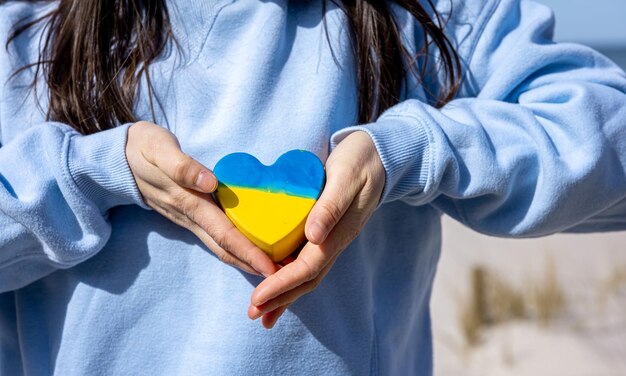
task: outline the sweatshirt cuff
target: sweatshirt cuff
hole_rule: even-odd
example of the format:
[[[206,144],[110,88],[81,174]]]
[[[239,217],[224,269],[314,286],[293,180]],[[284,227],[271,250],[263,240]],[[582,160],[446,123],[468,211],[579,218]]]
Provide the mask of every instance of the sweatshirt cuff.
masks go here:
[[[333,148],[347,136],[356,131],[363,131],[369,134],[373,141],[381,159],[385,172],[385,185],[381,199],[381,204],[400,199],[408,195],[418,195],[424,191],[432,175],[430,171],[432,167],[431,160],[431,152],[432,139],[429,135],[429,130],[422,123],[411,117],[396,115],[386,115],[373,123],[345,128],[331,135],[331,148]]]
[[[72,135],[69,141],[68,164],[69,171],[76,185],[88,200],[94,203],[103,213],[116,206],[135,204],[148,209],[141,196],[127,161],[126,154],[127,131],[131,124],[126,124],[115,128],[86,136],[78,134]]]

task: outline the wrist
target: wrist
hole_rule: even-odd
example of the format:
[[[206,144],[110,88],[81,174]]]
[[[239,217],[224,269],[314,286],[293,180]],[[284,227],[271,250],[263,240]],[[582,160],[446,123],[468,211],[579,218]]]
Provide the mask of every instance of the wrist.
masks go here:
[[[432,153],[431,140],[426,126],[409,117],[390,115],[380,119],[376,122],[342,129],[331,136],[331,148],[335,147],[349,135],[355,132],[364,132],[370,137],[375,147],[378,156],[383,167],[384,185],[380,204],[400,199],[405,196],[419,194],[425,190],[431,177],[429,167],[431,163]]]
[[[75,184],[85,197],[99,208],[102,213],[115,206],[135,204],[145,207],[136,185],[128,164],[125,151],[127,138],[127,131],[131,124],[126,124],[116,128],[85,136],[78,134],[70,135],[68,154],[68,169]]]

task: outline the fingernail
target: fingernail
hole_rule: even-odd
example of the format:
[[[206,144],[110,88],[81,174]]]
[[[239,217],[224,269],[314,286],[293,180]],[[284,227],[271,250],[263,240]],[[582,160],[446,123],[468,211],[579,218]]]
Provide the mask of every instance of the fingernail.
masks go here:
[[[209,175],[207,171],[201,171],[198,175],[195,184],[199,189],[208,193],[214,191],[216,187],[217,189],[217,184],[213,185],[211,185],[210,180],[211,180]]]
[[[313,222],[309,230],[309,235],[312,241],[315,242],[322,242],[325,236],[325,229],[317,222]]]

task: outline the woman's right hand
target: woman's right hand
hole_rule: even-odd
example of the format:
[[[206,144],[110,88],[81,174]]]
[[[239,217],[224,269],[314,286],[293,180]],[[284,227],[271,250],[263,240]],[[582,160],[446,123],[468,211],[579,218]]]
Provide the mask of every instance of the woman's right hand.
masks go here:
[[[267,254],[257,247],[238,230],[215,203],[210,193],[217,188],[218,181],[210,170],[181,151],[178,141],[172,133],[157,125],[142,121],[134,124],[129,128],[126,149],[127,160],[139,190],[146,204],[173,222],[192,231],[222,261],[250,273],[268,276],[274,273],[279,267],[271,260]]]

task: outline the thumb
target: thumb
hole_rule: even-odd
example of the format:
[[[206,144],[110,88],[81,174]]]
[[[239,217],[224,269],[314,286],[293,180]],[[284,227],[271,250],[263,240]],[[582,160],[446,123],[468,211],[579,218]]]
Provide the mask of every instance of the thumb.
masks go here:
[[[168,137],[163,137],[153,151],[151,163],[153,164],[166,174],[172,181],[183,187],[207,193],[213,192],[217,187],[218,181],[214,174],[207,168],[182,151],[176,137],[170,133]]]
[[[321,244],[347,211],[360,189],[357,184],[357,179],[348,173],[333,175],[327,174],[327,181],[323,191],[320,197],[311,210],[305,226],[305,233],[308,240],[312,243],[317,245]]]

